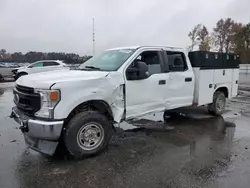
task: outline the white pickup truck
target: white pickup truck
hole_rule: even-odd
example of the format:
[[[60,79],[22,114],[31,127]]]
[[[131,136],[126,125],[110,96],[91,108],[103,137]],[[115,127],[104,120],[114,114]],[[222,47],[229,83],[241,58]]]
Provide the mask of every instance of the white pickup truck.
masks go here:
[[[25,140],[29,147],[42,153],[53,155],[59,143],[63,143],[67,151],[76,158],[96,154],[106,148],[112,136],[112,130],[114,126],[119,126],[122,121],[145,115],[149,113],[164,112],[164,116],[168,111],[182,107],[208,105],[208,112],[214,115],[219,115],[225,110],[226,98],[231,98],[237,96],[239,72],[238,56],[231,54],[226,54],[207,52],[185,52],[180,48],[147,46],[139,46],[110,49],[92,58],[80,66],[78,70],[54,71],[34,74],[19,78],[14,89],[14,101],[15,105],[12,110],[11,117],[21,125],[21,129],[24,134]]]

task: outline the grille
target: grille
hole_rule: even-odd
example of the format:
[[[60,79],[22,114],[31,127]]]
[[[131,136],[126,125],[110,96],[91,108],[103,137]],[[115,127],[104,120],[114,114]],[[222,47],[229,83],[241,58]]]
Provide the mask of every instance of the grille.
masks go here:
[[[17,85],[13,91],[14,95],[14,102],[19,110],[21,110],[25,114],[29,116],[34,116],[35,112],[37,112],[41,107],[41,101],[40,96],[38,93],[34,93],[34,88],[27,87],[23,86]]]
[[[32,88],[18,85],[16,87],[17,91],[24,93],[31,94],[35,93],[34,92],[34,89]]]

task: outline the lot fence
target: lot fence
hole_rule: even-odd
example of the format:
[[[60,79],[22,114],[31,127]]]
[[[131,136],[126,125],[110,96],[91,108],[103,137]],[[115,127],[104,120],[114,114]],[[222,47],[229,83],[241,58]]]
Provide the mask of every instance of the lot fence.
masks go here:
[[[250,74],[250,64],[240,64],[240,73],[243,74]]]

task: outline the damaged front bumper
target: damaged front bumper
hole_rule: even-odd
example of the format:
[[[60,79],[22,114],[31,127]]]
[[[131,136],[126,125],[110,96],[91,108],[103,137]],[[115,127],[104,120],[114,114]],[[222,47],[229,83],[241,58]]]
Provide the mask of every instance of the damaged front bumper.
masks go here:
[[[11,115],[10,117],[14,119],[20,126],[21,131],[23,132],[26,144],[32,149],[39,152],[49,155],[53,155],[57,147],[58,143],[61,133],[64,121],[46,121],[34,119],[29,117],[25,115],[19,110],[15,107],[13,108],[12,109]]]

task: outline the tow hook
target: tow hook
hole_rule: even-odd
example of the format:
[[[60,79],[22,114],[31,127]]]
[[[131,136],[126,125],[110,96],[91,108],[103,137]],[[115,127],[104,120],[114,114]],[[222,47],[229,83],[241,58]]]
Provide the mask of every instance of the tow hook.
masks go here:
[[[28,132],[29,131],[27,123],[28,122],[24,120],[22,123],[22,124],[19,128],[23,133],[26,132]]]

